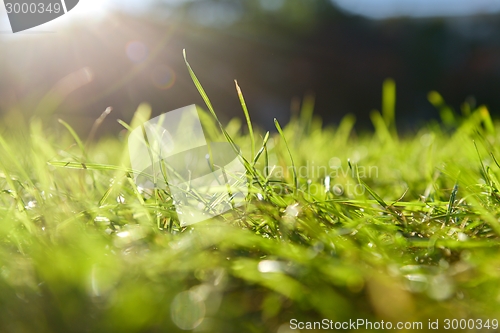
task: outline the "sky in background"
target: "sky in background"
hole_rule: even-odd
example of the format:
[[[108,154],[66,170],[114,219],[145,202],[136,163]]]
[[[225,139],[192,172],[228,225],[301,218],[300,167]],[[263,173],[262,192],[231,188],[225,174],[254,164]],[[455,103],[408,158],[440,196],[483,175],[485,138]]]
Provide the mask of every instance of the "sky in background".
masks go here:
[[[459,16],[500,12],[500,0],[495,0],[329,0],[346,12],[376,19],[381,19],[400,16],[419,17],[448,16]],[[102,18],[107,11],[118,9],[134,13],[140,13],[146,11],[156,0],[80,0],[78,6],[66,15],[51,23],[30,30],[33,31],[49,31],[78,17],[85,20]],[[278,10],[287,0],[259,0],[264,10]],[[4,6],[0,5],[0,32],[4,33],[11,31]],[[163,2],[173,5],[180,4],[187,0],[163,0]]]
[[[462,16],[476,14],[484,14],[500,12],[500,1],[496,0],[330,0],[336,4],[347,12],[364,16],[371,18],[378,19],[401,16],[418,17],[449,16]]]

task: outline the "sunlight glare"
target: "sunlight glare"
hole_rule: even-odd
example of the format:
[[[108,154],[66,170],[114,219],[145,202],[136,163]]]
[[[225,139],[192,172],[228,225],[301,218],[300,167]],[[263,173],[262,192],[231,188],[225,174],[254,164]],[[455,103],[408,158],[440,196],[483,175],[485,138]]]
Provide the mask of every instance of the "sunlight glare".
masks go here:
[[[79,18],[88,19],[99,19],[106,15],[110,10],[112,0],[80,0],[77,6],[72,10],[68,13]]]

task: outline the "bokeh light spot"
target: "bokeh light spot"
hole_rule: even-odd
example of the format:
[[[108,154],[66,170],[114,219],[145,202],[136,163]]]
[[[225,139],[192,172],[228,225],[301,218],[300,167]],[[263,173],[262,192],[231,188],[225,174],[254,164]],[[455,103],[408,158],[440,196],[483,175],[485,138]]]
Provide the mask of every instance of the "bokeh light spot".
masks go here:
[[[239,3],[221,2],[208,1],[196,3],[190,9],[188,14],[192,20],[198,24],[206,26],[216,26],[223,27],[231,25],[241,18],[243,14],[243,10]]]
[[[144,62],[147,58],[149,54],[149,52],[147,46],[143,43],[139,41],[130,41],[126,46],[126,52],[127,56],[131,61],[135,63],[139,63]]]
[[[341,168],[342,164],[341,159],[337,157],[332,157],[329,161],[329,165],[331,169],[337,169]]]
[[[203,301],[197,293],[190,291],[185,291],[176,295],[171,305],[171,317],[174,323],[182,330],[191,330],[199,326],[202,322],[204,318],[206,309]]]
[[[165,90],[170,88],[175,84],[176,78],[176,74],[173,69],[167,66],[163,65],[154,68],[154,70],[151,76],[153,83],[157,88]]]
[[[285,0],[260,0],[260,5],[264,10],[271,11],[276,11],[282,8],[284,4]]]

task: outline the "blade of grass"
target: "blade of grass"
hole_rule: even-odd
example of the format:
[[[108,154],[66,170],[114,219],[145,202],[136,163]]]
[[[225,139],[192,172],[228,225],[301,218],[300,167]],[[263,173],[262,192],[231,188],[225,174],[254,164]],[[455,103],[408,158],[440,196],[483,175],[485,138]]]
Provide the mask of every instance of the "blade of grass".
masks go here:
[[[475,149],[477,153],[477,156],[479,160],[481,167],[481,169],[483,176],[487,182],[487,183],[491,188],[492,186],[492,182],[487,172],[483,162],[481,158],[481,156],[476,143],[475,140],[473,142]]]
[[[254,133],[252,124],[246,104],[245,100],[240,87],[238,84],[237,80],[233,81],[235,82],[237,93],[239,97],[241,106],[245,115],[246,120],[249,132],[251,144],[251,154],[252,158],[255,158],[255,144]]]
[[[96,132],[105,119],[112,111],[112,107],[108,107],[95,121],[91,129],[88,137],[86,141],[85,147],[87,148],[94,138]]]
[[[486,130],[488,134],[495,134],[495,127],[492,120],[489,112],[486,106],[480,106],[478,110]]]
[[[268,141],[270,134],[270,132],[268,131],[265,136],[263,140],[263,142],[261,147],[255,156],[253,162],[253,166],[254,168],[258,160],[264,151]]]
[[[288,145],[286,138],[280,125],[277,119],[275,117],[274,122],[276,127],[280,135],[283,140],[289,155],[291,161],[292,167],[293,177],[294,189],[294,193],[296,196],[298,189],[298,180],[296,168],[293,157]]]
[[[456,195],[458,191],[458,181],[457,181],[454,186],[452,191],[448,205],[447,214],[447,221],[451,222],[450,219],[451,219],[451,215],[453,212],[454,205],[456,197]]]
[[[382,207],[386,209],[388,208],[388,204],[369,186],[360,178],[358,166],[356,164],[356,176],[358,181],[368,192]]]
[[[304,131],[304,134],[309,135],[311,132],[311,127],[313,118],[313,114],[315,102],[315,97],[312,93],[308,93],[304,98],[300,112],[300,123],[303,127]]]
[[[393,136],[396,136],[395,116],[396,94],[396,85],[393,79],[388,78],[383,82],[382,97],[382,115],[385,123],[388,129]]]
[[[373,110],[370,114],[370,118],[375,129],[375,132],[380,141],[385,143],[390,142],[392,142],[392,137],[389,129],[383,117],[378,110]]]
[[[68,131],[71,135],[77,144],[82,153],[82,157],[83,156],[85,161],[87,160],[87,156],[86,152],[85,147],[82,142],[80,138],[76,132],[74,130],[68,123],[61,119],[58,119],[58,122],[62,124]]]
[[[242,162],[246,169],[250,174],[253,178],[258,180],[260,186],[264,188],[264,185],[260,183],[263,179],[260,179],[259,175],[255,171],[251,164],[244,157],[241,153],[239,148],[231,137],[227,132],[216,114],[211,102],[189,63],[187,60],[186,52],[187,51],[183,50],[183,54],[185,62],[192,80],[195,86],[202,97],[209,111],[213,116],[227,141],[230,143],[233,149]]]
[[[2,163],[6,162],[5,161],[5,157],[8,157],[9,159],[14,165],[18,171],[22,176],[29,186],[29,190],[36,199],[41,202],[42,200],[39,192],[32,179],[20,162],[15,156],[10,146],[0,134],[0,146],[4,149],[5,153],[2,157]],[[7,167],[4,167],[3,170],[8,177],[7,181],[9,181],[12,177],[11,173],[7,171]],[[15,191],[15,187],[11,184],[13,190]],[[24,205],[23,208],[24,210]]]

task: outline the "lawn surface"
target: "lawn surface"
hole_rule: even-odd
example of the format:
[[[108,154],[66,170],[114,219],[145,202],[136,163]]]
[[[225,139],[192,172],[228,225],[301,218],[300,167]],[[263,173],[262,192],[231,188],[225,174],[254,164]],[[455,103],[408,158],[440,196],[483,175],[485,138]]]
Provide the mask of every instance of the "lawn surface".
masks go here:
[[[494,157],[499,158],[500,127],[493,123],[486,108],[464,104],[459,112],[451,110],[435,92],[428,97],[441,112],[442,122],[430,123],[414,133],[398,136],[394,122],[394,88],[390,80],[384,84],[383,111],[371,113],[375,131],[365,134],[354,131],[354,119],[347,115],[337,127],[325,127],[312,114],[312,99],[305,99],[301,112],[293,116],[289,124],[268,135],[236,119],[220,127],[209,103],[207,117],[214,130],[208,134],[213,141],[232,139],[242,150],[242,160],[248,168],[249,192],[244,205],[217,218],[186,227],[180,226],[168,191],[137,188],[129,168],[126,132],[148,119],[150,110],[143,104],[119,137],[106,137],[88,142],[79,139],[66,122],[54,129],[37,117],[24,121],[7,114],[3,124],[16,122],[17,126],[0,130],[0,332],[175,332],[186,330],[205,332],[292,332],[291,323],[330,320],[334,323],[360,319],[373,322],[421,322],[426,332],[429,321],[439,320],[439,331],[444,331],[446,319],[475,319],[470,326],[492,332],[500,317],[500,241],[500,168]],[[194,80],[204,98],[208,100],[193,73]],[[357,332],[370,331],[369,327],[360,326]]]

